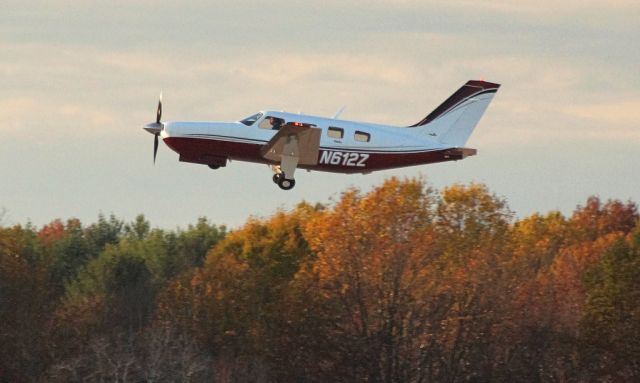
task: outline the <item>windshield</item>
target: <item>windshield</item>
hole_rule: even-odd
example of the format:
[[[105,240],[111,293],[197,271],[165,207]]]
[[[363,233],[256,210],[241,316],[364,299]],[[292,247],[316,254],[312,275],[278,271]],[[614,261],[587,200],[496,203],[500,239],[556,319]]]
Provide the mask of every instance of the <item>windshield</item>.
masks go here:
[[[244,119],[240,121],[242,123],[248,126],[250,126],[254,124],[263,114],[261,113],[257,113]]]
[[[266,129],[268,129],[279,130],[282,125],[286,122],[282,119],[276,117],[268,116],[259,124],[259,128]]]

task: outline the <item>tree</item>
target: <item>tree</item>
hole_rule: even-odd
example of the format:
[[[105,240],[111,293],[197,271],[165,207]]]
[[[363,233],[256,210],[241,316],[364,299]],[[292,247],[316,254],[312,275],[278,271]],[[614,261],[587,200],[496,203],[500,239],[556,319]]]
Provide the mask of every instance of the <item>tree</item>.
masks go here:
[[[180,232],[178,236],[178,251],[188,267],[196,266],[199,267],[203,265],[205,257],[215,244],[225,237],[226,233],[226,226],[218,226],[209,223],[205,217],[200,217],[195,225],[189,225],[187,230]]]
[[[54,221],[50,224],[46,226],[40,231],[39,236],[43,241],[45,247],[46,257],[50,263],[49,270],[51,281],[51,286],[57,294],[62,295],[65,289],[64,285],[75,277],[80,269],[86,265],[89,261],[97,255],[94,251],[84,235],[84,231],[81,222],[76,219],[69,219],[63,227],[59,220]]]
[[[615,232],[628,233],[635,227],[639,218],[637,205],[630,201],[623,203],[618,200],[609,200],[603,204],[598,197],[593,196],[588,198],[585,206],[579,206],[574,212],[571,218],[571,223],[574,229],[580,237],[585,239],[594,240],[599,236],[609,233]]]
[[[514,222],[505,201],[480,184],[456,184],[436,192],[419,179],[390,179],[369,192],[349,189],[330,207],[302,203],[290,211],[280,211],[267,218],[252,218],[232,233],[201,218],[185,229],[165,230],[155,228],[141,215],[128,225],[112,216],[83,227],[77,219],[55,220],[39,229],[29,225],[0,228],[0,381],[176,381],[283,382],[366,381],[370,382],[549,381],[631,381],[640,380],[640,225],[635,203],[591,197],[568,218],[557,212],[534,214]]]
[[[40,260],[37,248],[36,234],[32,227],[17,226],[0,229],[0,380],[17,382],[34,380],[46,365],[48,359],[44,351],[46,344],[45,326],[48,314],[52,306],[52,295],[49,289],[47,272]]]
[[[108,316],[113,325],[120,326],[129,331],[136,331],[142,329],[147,322],[153,309],[155,293],[151,274],[143,258],[126,254],[114,258],[108,267],[105,283],[106,293],[106,302],[109,309]]]
[[[640,378],[640,226],[637,226],[633,234],[627,239],[618,239],[603,255],[600,259],[584,276],[587,293],[586,307],[580,325],[582,331],[581,338],[585,345],[582,354],[586,369],[603,380],[633,381]]]
[[[268,360],[283,358],[278,335],[287,319],[282,314],[285,308],[282,304],[287,285],[298,270],[300,265],[310,254],[306,241],[302,235],[302,224],[316,214],[318,208],[302,203],[289,213],[279,212],[267,220],[250,219],[243,227],[227,235],[208,254],[202,267],[179,275],[160,293],[155,320],[174,324],[179,332],[195,338],[215,355],[216,364],[221,371],[227,371],[227,379],[243,381],[252,375],[265,376],[268,365],[278,366]]]
[[[316,256],[307,269],[303,269],[296,278],[292,294],[298,297],[298,312],[292,317],[299,318],[293,327],[308,333],[304,334],[293,333],[305,343],[293,343],[297,361],[305,364],[303,371],[311,372],[320,380],[410,381],[428,373],[424,353],[432,338],[429,318],[439,317],[438,302],[428,295],[435,287],[429,268],[435,257],[432,222],[434,218],[433,208],[435,196],[420,180],[399,181],[393,177],[364,197],[355,190],[347,191],[335,206],[318,215],[306,225],[304,234]]]
[[[101,214],[99,214],[97,222],[90,225],[84,230],[85,237],[86,237],[92,250],[92,253],[96,256],[108,245],[116,245],[121,239],[124,232],[124,222],[116,218],[114,215],[110,215],[108,220]]]

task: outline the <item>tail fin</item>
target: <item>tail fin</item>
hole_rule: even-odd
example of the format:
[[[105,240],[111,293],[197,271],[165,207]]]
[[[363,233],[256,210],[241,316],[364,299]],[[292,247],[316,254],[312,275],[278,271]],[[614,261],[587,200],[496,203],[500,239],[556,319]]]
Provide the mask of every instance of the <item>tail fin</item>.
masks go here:
[[[424,131],[425,135],[431,136],[441,143],[457,147],[463,147],[501,84],[472,80],[466,83],[432,112],[419,122],[409,127]]]

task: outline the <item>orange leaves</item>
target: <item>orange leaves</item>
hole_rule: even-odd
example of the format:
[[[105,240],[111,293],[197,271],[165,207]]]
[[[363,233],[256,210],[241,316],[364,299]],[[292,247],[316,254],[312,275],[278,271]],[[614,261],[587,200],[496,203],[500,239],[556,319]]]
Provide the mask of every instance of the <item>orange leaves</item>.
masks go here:
[[[43,245],[47,246],[51,246],[53,242],[61,239],[65,234],[65,229],[64,224],[58,219],[42,227],[37,236]]]
[[[346,192],[334,208],[323,212],[305,226],[304,233],[311,247],[319,255],[315,266],[322,277],[328,277],[348,268],[367,268],[367,272],[380,273],[383,266],[387,264],[391,257],[403,252],[413,234],[430,223],[431,218],[430,204],[431,194],[425,187],[423,182],[416,180],[400,181],[396,178],[392,178],[364,197],[354,190]]]
[[[160,291],[155,301],[155,317],[148,327],[168,329],[209,350],[221,368],[230,368],[229,376],[253,376],[257,370],[267,381],[548,381],[589,381],[581,372],[582,340],[593,341],[603,333],[630,350],[617,331],[633,339],[633,319],[638,317],[637,249],[640,245],[640,231],[629,233],[639,218],[635,204],[591,198],[568,218],[557,212],[535,214],[514,222],[505,200],[494,195],[483,184],[453,185],[437,192],[427,187],[422,179],[390,179],[370,191],[348,190],[329,208],[302,203],[290,212],[280,211],[265,219],[252,218],[222,239],[205,220],[186,238],[157,230],[150,231],[148,222],[138,219],[139,229],[127,229],[124,241],[117,221],[95,228],[90,244],[100,244],[102,256],[142,252],[142,257],[151,270],[158,270],[150,280]],[[15,307],[36,318],[28,309],[36,304],[13,305],[23,297],[35,295],[28,277],[45,285],[47,266],[31,268],[34,257],[23,256],[43,251],[71,257],[59,270],[78,269],[87,248],[79,239],[88,231],[75,222],[54,221],[37,232],[28,228],[0,229],[0,285],[13,284],[11,306],[6,304],[3,319],[8,318],[12,329],[24,322]],[[88,295],[54,312],[55,321],[68,321],[55,336],[92,337],[91,328],[113,326],[109,295]],[[175,263],[175,254],[187,249],[201,254]],[[127,288],[119,290],[123,296],[144,297]],[[608,357],[594,353],[597,364],[605,365]],[[609,326],[610,317],[618,320],[618,328]],[[584,338],[583,328],[590,329],[592,338]],[[215,243],[204,261],[201,255]]]
[[[587,201],[586,206],[579,206],[574,212],[571,218],[571,222],[580,238],[585,238],[593,240],[602,235],[613,232],[629,233],[636,225],[640,217],[637,210],[637,205],[631,202],[623,203],[618,200],[610,200],[603,204],[598,197],[591,196]]]
[[[301,225],[315,215],[319,208],[302,203],[291,213],[278,212],[268,220],[251,219],[241,228],[230,233],[209,252],[202,268],[182,277],[182,281],[171,284],[163,293],[160,300],[166,308],[158,312],[159,321],[167,318],[181,324],[181,328],[186,329],[197,338],[217,351],[225,349],[233,355],[261,348],[267,331],[276,322],[281,322],[281,312],[287,308],[281,304],[285,298],[286,288],[299,268],[311,253],[301,232]],[[178,311],[172,311],[170,307],[180,307]]]

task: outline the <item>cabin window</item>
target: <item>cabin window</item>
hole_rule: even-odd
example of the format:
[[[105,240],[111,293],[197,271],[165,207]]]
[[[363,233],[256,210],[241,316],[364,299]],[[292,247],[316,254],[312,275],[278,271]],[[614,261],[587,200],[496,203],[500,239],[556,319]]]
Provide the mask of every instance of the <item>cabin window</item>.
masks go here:
[[[338,139],[342,139],[344,136],[344,130],[341,128],[333,127],[329,127],[327,131],[328,138],[329,137]]]
[[[262,113],[258,113],[239,121],[242,123],[248,126],[250,126],[254,124],[263,114]]]
[[[369,142],[370,140],[370,134],[365,132],[357,131],[356,131],[354,135],[354,137],[355,141],[364,142]]]
[[[284,124],[284,120],[280,118],[269,116],[267,116],[259,125],[260,128],[264,129],[268,129],[279,130],[282,125]]]

